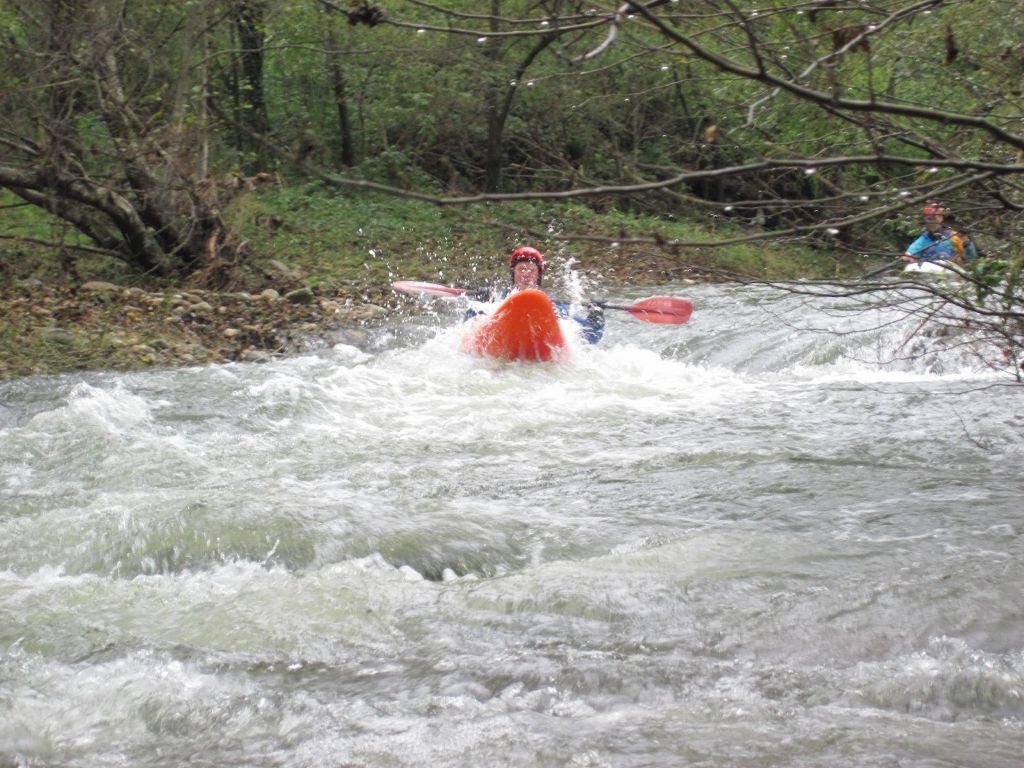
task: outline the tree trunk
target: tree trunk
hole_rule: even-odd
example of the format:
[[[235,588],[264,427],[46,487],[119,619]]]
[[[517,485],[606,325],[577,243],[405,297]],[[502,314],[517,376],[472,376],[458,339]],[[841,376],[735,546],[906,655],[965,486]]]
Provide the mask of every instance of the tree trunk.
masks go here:
[[[485,165],[485,179],[486,191],[495,192],[500,189],[504,154],[504,131],[520,82],[533,62],[557,37],[557,32],[539,38],[517,67],[511,78],[507,80],[501,66],[502,54],[498,39],[493,37],[488,42],[484,53],[491,63],[485,99],[487,118],[487,131]],[[490,31],[495,33],[500,31],[500,0],[491,0]]]
[[[269,133],[270,123],[265,100],[263,81],[263,60],[265,0],[233,0],[232,15],[240,47],[239,57],[241,68],[240,99],[242,106],[239,118],[247,127],[249,132],[242,130],[239,135],[246,154],[243,164],[251,173],[264,169],[266,161],[265,152],[262,143],[248,141],[246,137],[248,132],[263,136]]]
[[[340,63],[340,53],[334,15],[326,11],[325,16],[327,59],[338,117],[341,161],[345,167],[352,167],[355,163],[355,155],[353,133],[348,107],[344,70]]]
[[[504,119],[502,115],[502,93],[500,65],[501,54],[500,41],[493,36],[487,43],[484,53],[490,64],[486,89],[485,103],[487,124],[487,133],[485,153],[485,188],[487,192],[496,192],[500,188],[502,165],[502,140],[504,125]],[[491,0],[490,30],[493,34],[500,30],[499,20],[500,0]]]

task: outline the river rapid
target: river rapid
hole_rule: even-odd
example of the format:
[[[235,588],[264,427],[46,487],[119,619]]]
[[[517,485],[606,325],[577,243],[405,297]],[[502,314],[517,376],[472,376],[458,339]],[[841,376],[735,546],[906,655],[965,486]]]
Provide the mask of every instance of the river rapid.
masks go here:
[[[605,340],[562,364],[507,364],[473,358],[459,352],[458,308],[439,300],[433,313],[398,315],[351,343],[267,362],[133,373],[34,377],[0,384],[0,766],[592,766],[1020,768],[1024,747],[1024,391],[962,346],[914,329],[920,321],[883,308],[857,310],[842,300],[810,301],[770,288],[666,285],[657,292],[691,298],[697,308],[685,326],[653,325],[610,310]],[[624,304],[651,292],[610,296]]]

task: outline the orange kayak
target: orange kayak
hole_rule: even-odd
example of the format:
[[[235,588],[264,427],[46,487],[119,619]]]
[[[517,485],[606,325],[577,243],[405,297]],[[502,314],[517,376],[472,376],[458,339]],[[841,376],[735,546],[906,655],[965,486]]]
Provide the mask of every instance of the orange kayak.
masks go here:
[[[462,347],[465,352],[504,360],[545,361],[562,359],[569,353],[552,301],[543,291],[531,289],[517,292],[508,297],[484,323],[470,330],[462,340]]]

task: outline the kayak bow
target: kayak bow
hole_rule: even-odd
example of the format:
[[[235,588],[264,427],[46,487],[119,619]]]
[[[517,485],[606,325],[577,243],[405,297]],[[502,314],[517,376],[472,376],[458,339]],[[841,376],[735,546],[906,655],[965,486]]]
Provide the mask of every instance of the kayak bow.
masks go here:
[[[564,359],[568,356],[568,348],[553,303],[543,291],[531,289],[517,292],[508,297],[493,313],[473,328],[462,338],[462,349],[467,353],[509,361],[548,361]]]

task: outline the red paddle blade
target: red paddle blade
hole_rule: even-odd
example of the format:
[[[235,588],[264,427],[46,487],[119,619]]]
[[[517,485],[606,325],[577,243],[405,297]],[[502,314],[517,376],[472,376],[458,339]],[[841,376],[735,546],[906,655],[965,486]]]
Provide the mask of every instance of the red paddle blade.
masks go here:
[[[398,281],[392,283],[393,290],[413,295],[447,296],[452,297],[456,297],[464,295],[468,289],[457,288],[431,283],[412,281]]]
[[[665,324],[685,324],[693,313],[693,304],[687,300],[671,297],[653,297],[645,299],[623,308],[635,317],[646,322]]]

